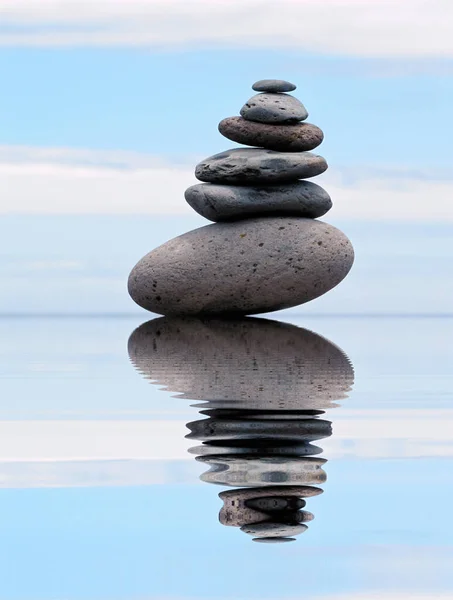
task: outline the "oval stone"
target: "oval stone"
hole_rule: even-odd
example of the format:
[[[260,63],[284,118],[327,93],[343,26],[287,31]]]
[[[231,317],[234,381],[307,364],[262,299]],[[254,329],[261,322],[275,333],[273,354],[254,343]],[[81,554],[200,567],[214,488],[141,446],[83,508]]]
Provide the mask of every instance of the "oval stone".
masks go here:
[[[322,143],[324,135],[320,128],[310,123],[278,124],[270,124],[251,121],[238,116],[224,118],[219,124],[218,129],[223,136],[237,143],[279,151],[293,152],[308,151],[314,149]]]
[[[268,214],[290,215],[311,218],[317,218],[328,212],[332,206],[332,202],[327,192],[320,186],[308,181],[299,181],[292,183],[257,187],[239,186],[232,186],[206,183],[192,186],[185,191],[185,198],[189,205],[198,213],[205,218],[215,222]]]
[[[264,217],[224,223],[216,223],[190,231],[165,243],[142,258],[133,269],[129,277],[128,288],[132,299],[143,308],[163,315],[244,315],[270,312],[302,304],[320,296],[334,287],[344,279],[353,264],[354,254],[351,243],[341,231],[326,223],[316,220],[291,217]]]
[[[287,123],[303,121],[308,117],[308,112],[302,103],[296,97],[282,93],[277,94],[271,93],[261,93],[252,97],[245,103],[240,112],[241,116],[250,121],[256,121],[264,123]]]
[[[288,92],[296,90],[296,85],[290,82],[284,80],[272,79],[265,79],[257,81],[253,84],[252,89],[259,92]]]
[[[209,157],[198,164],[195,171],[195,176],[201,181],[213,183],[254,186],[258,184],[269,184],[293,181],[313,177],[322,173],[327,169],[327,162],[323,157],[309,152],[293,152],[283,153],[265,149],[247,148],[238,148],[229,150]]]

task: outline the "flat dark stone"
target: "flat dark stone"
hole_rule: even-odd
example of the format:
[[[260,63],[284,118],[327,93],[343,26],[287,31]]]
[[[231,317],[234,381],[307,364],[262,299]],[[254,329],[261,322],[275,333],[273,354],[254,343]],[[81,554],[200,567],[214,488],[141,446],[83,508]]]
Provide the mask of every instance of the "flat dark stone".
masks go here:
[[[201,181],[213,183],[254,186],[258,184],[270,184],[295,181],[316,176],[324,172],[328,167],[324,157],[308,152],[278,152],[266,149],[240,148],[225,151],[207,158],[198,164],[195,171],[196,178]]]
[[[198,213],[207,219],[216,222],[247,218],[253,216],[261,216],[273,214],[297,216],[309,218],[317,218],[327,213],[332,206],[332,202],[327,192],[320,186],[311,182],[301,180],[291,183],[262,186],[258,187],[225,185],[206,183],[192,186],[185,191],[185,198],[189,205]]]
[[[296,90],[296,85],[288,81],[275,79],[264,79],[258,81],[253,84],[252,89],[259,92],[288,92]]]
[[[223,119],[219,124],[218,129],[223,136],[235,142],[255,147],[260,147],[278,151],[291,152],[310,151],[320,145],[324,136],[322,130],[318,127],[309,123],[270,124],[251,121],[238,116],[234,116]]]

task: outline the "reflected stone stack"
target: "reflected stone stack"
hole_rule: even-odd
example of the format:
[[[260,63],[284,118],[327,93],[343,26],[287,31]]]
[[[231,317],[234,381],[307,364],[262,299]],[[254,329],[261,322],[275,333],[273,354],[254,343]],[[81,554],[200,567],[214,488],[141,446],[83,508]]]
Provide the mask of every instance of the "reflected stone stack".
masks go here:
[[[326,481],[325,462],[318,441],[332,435],[332,423],[324,418],[325,411],[337,406],[336,401],[346,398],[354,382],[354,371],[349,359],[338,347],[316,333],[288,324],[257,318],[231,319],[159,318],[142,325],[131,334],[128,347],[131,361],[142,375],[153,383],[177,393],[178,397],[202,401],[195,405],[205,418],[188,423],[189,439],[201,442],[189,451],[209,469],[200,477],[205,482],[232,488],[219,494],[223,504],[218,518],[224,526],[238,527],[258,542],[279,543],[290,541],[307,529],[307,523],[313,519],[313,513],[304,510],[306,499],[322,493],[321,485]]]
[[[320,296],[334,287],[346,277],[353,263],[354,255],[351,243],[341,231],[317,219],[333,206],[330,197],[322,187],[305,179],[322,174],[328,167],[324,158],[311,152],[323,141],[323,132],[317,126],[304,122],[308,114],[302,103],[289,93],[297,87],[288,81],[264,80],[253,84],[253,90],[260,92],[245,103],[240,112],[241,116],[226,118],[219,123],[219,131],[229,139],[252,147],[228,150],[210,157],[197,165],[195,175],[202,182],[187,189],[184,196],[191,207],[214,224],[191,231],[168,242],[151,252],[138,262],[129,276],[129,292],[134,301],[150,311],[169,316],[192,315],[245,315],[269,312],[302,304]]]

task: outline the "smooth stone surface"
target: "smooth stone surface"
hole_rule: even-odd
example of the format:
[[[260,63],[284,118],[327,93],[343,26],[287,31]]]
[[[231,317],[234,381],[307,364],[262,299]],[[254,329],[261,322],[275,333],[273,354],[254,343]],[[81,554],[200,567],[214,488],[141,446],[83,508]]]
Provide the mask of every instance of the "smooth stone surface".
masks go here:
[[[258,81],[253,84],[252,89],[259,92],[288,92],[296,90],[296,85],[290,82],[284,80],[270,79],[264,79]]]
[[[307,530],[307,526],[300,524],[291,525],[282,523],[265,522],[263,523],[259,523],[241,526],[241,531],[259,538],[276,538],[288,537],[298,535]]]
[[[251,121],[238,116],[234,116],[223,119],[218,126],[219,132],[225,137],[237,143],[279,151],[296,152],[313,150],[323,142],[324,134],[320,128],[310,123],[278,124],[270,124]]]
[[[283,153],[265,149],[247,148],[240,148],[225,151],[207,158],[196,166],[195,175],[198,179],[205,182],[251,186],[259,184],[272,184],[282,182],[289,182],[316,176],[324,172],[327,168],[326,160],[321,156],[308,152],[289,152]]]
[[[216,222],[269,214],[289,215],[310,218],[317,218],[327,213],[333,205],[329,195],[320,185],[307,181],[298,181],[293,183],[281,184],[257,187],[220,185],[211,183],[199,184],[189,187],[185,192],[185,198],[189,205],[199,214],[207,219]]]
[[[249,99],[240,110],[240,115],[245,119],[265,123],[291,123],[305,120],[308,116],[308,112],[302,103],[296,97],[283,93],[260,93]]]
[[[322,295],[334,287],[345,278],[353,264],[354,254],[351,243],[341,231],[326,223],[317,220],[287,217],[264,217],[224,223],[216,223],[188,232],[165,243],[142,258],[131,271],[128,282],[129,294],[138,305],[156,313],[170,315],[244,315],[270,312],[302,304]]]

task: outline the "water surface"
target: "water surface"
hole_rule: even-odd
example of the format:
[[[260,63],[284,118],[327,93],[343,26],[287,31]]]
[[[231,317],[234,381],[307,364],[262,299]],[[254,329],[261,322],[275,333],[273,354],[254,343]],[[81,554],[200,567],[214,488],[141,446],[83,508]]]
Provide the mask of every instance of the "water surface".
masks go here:
[[[449,509],[453,489],[452,318],[292,317],[289,325],[253,320],[235,329],[217,325],[177,332],[171,322],[143,325],[139,318],[80,318],[0,319],[0,506],[2,514],[0,542],[1,598],[40,599],[220,598],[366,598],[453,597],[453,527]],[[297,511],[314,514],[314,520],[303,520],[293,543],[258,544],[238,523],[226,526],[219,493],[259,488],[251,508],[262,515],[263,498],[276,497],[275,490],[284,486],[324,489],[322,494],[305,496],[306,507],[296,504],[297,493],[284,495],[283,520],[302,520]],[[282,512],[269,515],[281,524]]]

